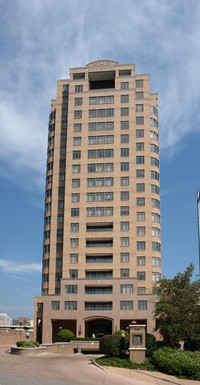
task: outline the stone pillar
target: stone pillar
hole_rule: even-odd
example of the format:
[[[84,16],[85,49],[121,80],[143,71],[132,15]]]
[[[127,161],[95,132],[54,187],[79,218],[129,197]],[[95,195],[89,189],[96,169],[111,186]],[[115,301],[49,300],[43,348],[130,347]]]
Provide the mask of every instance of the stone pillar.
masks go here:
[[[137,363],[141,363],[145,361],[145,357],[146,349],[145,345],[146,343],[146,325],[136,324],[132,324],[130,325],[129,326],[130,342],[129,353],[129,357],[131,361]]]

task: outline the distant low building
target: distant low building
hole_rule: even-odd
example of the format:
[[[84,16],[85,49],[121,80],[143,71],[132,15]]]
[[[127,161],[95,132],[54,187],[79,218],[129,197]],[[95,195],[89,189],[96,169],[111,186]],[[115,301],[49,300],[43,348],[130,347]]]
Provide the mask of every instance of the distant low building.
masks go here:
[[[20,322],[22,322],[21,325],[24,326],[31,326],[32,328],[33,324],[33,320],[32,320],[29,318],[23,317],[19,317],[21,318],[13,319],[13,325],[20,325]]]
[[[0,313],[0,325],[3,326],[7,326],[12,324],[12,318],[6,313]]]

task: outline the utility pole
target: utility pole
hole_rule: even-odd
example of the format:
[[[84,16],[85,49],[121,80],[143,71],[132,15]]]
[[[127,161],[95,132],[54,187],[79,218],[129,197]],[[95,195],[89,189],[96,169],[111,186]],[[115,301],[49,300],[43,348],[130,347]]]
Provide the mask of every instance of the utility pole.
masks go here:
[[[198,221],[198,236],[199,252],[199,275],[200,273],[200,191],[198,191],[197,194],[197,205]]]

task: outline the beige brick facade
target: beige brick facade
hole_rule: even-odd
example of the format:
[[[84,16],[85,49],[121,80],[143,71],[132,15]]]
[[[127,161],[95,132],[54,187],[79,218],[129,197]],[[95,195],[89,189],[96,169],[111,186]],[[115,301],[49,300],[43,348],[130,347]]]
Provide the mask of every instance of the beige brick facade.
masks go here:
[[[104,60],[91,63],[82,68],[70,69],[70,79],[58,81],[56,100],[52,100],[49,124],[44,239],[42,297],[35,297],[35,334],[46,343],[56,340],[59,329],[66,327],[74,331],[77,337],[90,336],[92,332],[99,335],[127,327],[133,320],[147,324],[147,331],[152,332],[154,325],[152,312],[154,299],[152,292],[155,281],[160,278],[161,268],[159,155],[158,110],[158,94],[149,94],[149,75],[135,75],[135,68],[134,64],[120,65],[116,62]]]

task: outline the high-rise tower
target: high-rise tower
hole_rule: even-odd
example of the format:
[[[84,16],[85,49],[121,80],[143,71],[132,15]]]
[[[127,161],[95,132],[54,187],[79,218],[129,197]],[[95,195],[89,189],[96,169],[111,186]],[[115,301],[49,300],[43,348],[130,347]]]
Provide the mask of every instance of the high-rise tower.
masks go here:
[[[52,100],[49,123],[46,182],[42,285],[42,297],[35,297],[35,323],[38,335],[42,333],[43,342],[55,341],[59,328],[67,328],[73,331],[77,337],[89,336],[93,333],[100,335],[125,328],[133,321],[146,323],[148,333],[155,327],[152,313],[154,284],[161,277],[160,194],[158,112],[158,95],[149,93],[149,75],[136,75],[134,64],[121,65],[113,61],[103,60],[90,63],[82,68],[74,68],[70,70],[70,79],[58,81],[56,100]]]

